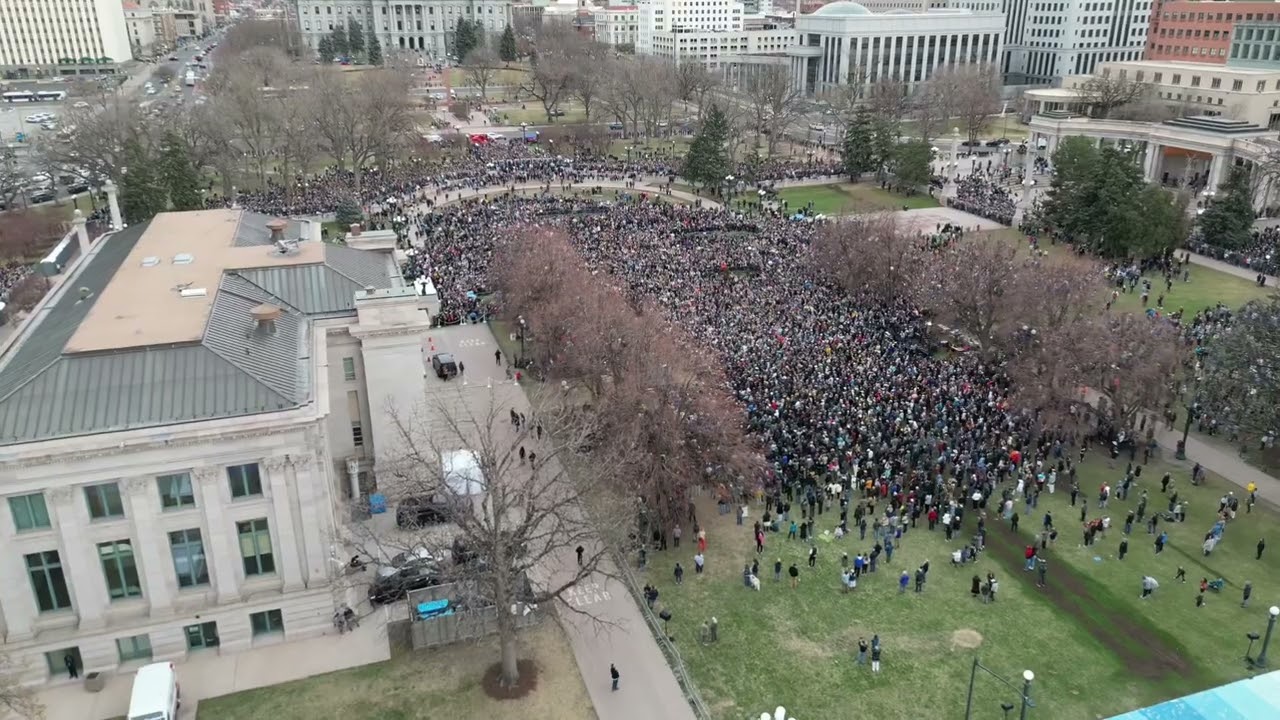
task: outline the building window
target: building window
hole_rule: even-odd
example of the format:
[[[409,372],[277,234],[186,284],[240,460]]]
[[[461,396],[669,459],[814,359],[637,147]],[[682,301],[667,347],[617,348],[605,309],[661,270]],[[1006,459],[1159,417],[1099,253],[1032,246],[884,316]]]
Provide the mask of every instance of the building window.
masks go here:
[[[1162,82],[1162,73],[1156,72],[1158,73],[1154,73],[1153,82],[1158,84]]]
[[[1200,76],[1192,76],[1190,83],[1191,87],[1199,87],[1201,79]]]
[[[46,504],[42,492],[12,497],[8,499],[16,530],[19,532],[49,528],[51,524]]]
[[[25,561],[40,612],[51,612],[71,608],[71,601],[64,574],[57,551],[46,551],[25,555]]]
[[[190,508],[195,506],[195,501],[190,473],[178,473],[158,476],[157,481],[163,509],[168,510],[175,509]]]
[[[206,622],[187,626],[184,629],[188,650],[207,648],[217,648],[220,643],[218,635],[216,622]]]
[[[1261,93],[1265,91],[1265,81],[1257,81],[1256,86],[1256,92]]]
[[[1176,85],[1180,85],[1181,79],[1181,74],[1172,74],[1172,84]]]
[[[1232,85],[1232,91],[1241,91],[1243,86],[1243,81],[1240,79],[1234,79]]]
[[[168,533],[179,588],[189,588],[209,584],[208,570],[200,530],[195,528]]]
[[[102,519],[122,517],[124,513],[122,501],[117,483],[105,483],[87,486],[84,489],[91,519]]]
[[[274,609],[250,614],[251,627],[253,636],[258,636],[282,633],[284,629],[281,610]]]
[[[267,518],[261,518],[253,520],[240,522],[236,524],[244,566],[245,576],[254,576],[274,573],[275,569]]]
[[[124,638],[120,638],[116,640],[120,663],[135,661],[150,660],[153,654],[148,635],[143,634]]]
[[[1215,78],[1217,77],[1211,79],[1211,89],[1219,89],[1221,85],[1221,78]]]
[[[239,465],[227,467],[227,473],[230,483],[232,499],[261,495],[262,491],[259,467],[257,463]]]
[[[142,593],[135,557],[129,540],[119,540],[98,544],[98,552],[107,584],[110,598],[114,600],[141,597]]]
[[[342,360],[342,364],[344,380],[348,381],[352,381],[356,380],[356,373],[354,359],[353,357],[344,357]]]

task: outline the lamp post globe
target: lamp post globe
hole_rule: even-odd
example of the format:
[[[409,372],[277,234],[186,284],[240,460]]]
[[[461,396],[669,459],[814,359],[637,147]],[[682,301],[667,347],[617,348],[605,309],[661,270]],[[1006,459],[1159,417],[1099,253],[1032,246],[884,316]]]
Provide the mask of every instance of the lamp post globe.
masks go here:
[[[1274,628],[1278,617],[1280,617],[1280,606],[1271,606],[1268,611],[1268,622],[1261,648],[1258,656],[1254,663],[1256,667],[1266,667],[1268,660],[1267,655]]]

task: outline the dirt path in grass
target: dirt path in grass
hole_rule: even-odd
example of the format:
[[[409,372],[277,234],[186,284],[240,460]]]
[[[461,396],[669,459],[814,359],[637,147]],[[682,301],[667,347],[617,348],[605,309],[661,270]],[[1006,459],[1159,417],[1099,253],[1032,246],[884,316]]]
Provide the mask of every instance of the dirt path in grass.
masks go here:
[[[1051,549],[1047,556],[1049,563],[1045,588],[1037,588],[1062,612],[1074,618],[1082,628],[1119,657],[1134,675],[1144,679],[1160,680],[1185,673],[1192,667],[1180,650],[1146,624],[1146,620],[1129,616],[1123,609],[1108,606],[1090,591],[1086,579],[1076,570],[1063,562],[1056,562]],[[1025,572],[1024,552],[1028,538],[1016,535],[1007,525],[997,518],[987,523],[986,551],[1005,567],[1008,582],[1035,583],[1036,572]],[[1140,591],[1139,577],[1135,577],[1133,587],[1135,595]],[[1065,536],[1060,534],[1059,542],[1068,542]]]

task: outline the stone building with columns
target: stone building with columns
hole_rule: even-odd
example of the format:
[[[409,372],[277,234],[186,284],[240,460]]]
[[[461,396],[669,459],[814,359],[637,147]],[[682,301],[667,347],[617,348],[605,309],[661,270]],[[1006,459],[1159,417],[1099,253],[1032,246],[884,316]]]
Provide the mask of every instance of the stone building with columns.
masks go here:
[[[68,656],[82,672],[118,673],[157,660],[181,661],[196,653],[228,653],[322,634],[349,590],[333,580],[345,556],[340,541],[345,501],[370,489],[359,485],[372,465],[376,440],[364,374],[366,366],[387,371],[390,356],[423,369],[416,334],[429,324],[435,298],[404,285],[392,242],[376,238],[339,245],[321,243],[318,223],[277,220],[238,209],[168,213],[124,229],[111,191],[113,231],[90,244],[81,217],[75,223],[81,252],[0,351],[0,578],[0,639],[23,684],[65,680]],[[375,382],[378,403],[391,392]]]
[[[455,30],[460,19],[476,23],[488,36],[498,36],[512,21],[512,0],[292,0],[301,36],[310,48],[318,50],[320,38],[331,33],[337,27],[350,27],[357,22],[366,34],[376,34],[385,53],[400,52],[417,56],[423,60],[444,60],[453,50]]]

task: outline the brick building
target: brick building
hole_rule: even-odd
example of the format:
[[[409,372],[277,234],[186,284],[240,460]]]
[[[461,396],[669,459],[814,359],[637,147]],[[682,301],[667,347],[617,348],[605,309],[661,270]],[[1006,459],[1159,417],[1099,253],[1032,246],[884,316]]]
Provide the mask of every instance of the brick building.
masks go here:
[[[1237,22],[1271,22],[1280,19],[1280,2],[1244,2],[1204,0],[1167,0],[1157,3],[1152,13],[1144,59],[1227,64],[1233,28]]]

